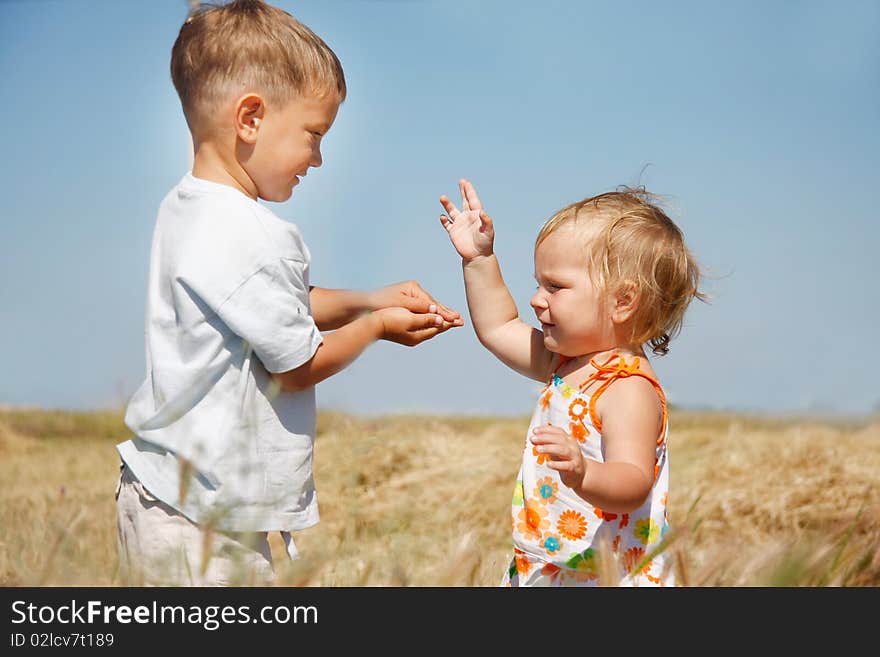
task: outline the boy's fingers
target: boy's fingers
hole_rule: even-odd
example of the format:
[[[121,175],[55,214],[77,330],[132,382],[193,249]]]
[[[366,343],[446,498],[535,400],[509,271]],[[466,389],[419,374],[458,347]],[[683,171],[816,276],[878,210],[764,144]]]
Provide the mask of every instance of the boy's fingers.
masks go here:
[[[443,318],[439,315],[431,313],[420,315],[420,318],[416,320],[413,329],[435,327],[439,327],[443,325]]]
[[[462,200],[462,210],[467,211],[471,209],[466,188],[466,181],[463,179],[459,181],[459,187]]]
[[[436,314],[437,309],[435,304],[427,295],[417,296],[403,295],[401,302],[401,306],[413,313],[418,314]]]
[[[437,306],[437,312],[443,316],[445,320],[453,322],[461,318],[460,313],[449,308],[443,305],[438,303]]]
[[[450,309],[443,304],[438,302],[428,293],[418,286],[417,291],[418,296],[409,297],[412,301],[408,308],[410,311],[421,313],[435,313],[439,314],[447,321],[453,321],[461,316],[459,312]]]
[[[443,331],[438,327],[429,328],[421,329],[410,332],[410,335],[416,345],[437,335]]]

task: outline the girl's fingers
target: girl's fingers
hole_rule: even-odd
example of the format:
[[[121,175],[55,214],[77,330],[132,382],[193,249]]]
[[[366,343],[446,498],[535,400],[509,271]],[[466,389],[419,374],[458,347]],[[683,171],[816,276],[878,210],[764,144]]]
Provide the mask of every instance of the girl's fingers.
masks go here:
[[[547,455],[554,459],[560,459],[569,460],[572,458],[568,446],[554,443],[546,444],[537,450],[539,453]]]
[[[469,208],[477,210],[481,210],[482,208],[481,202],[473,185],[469,180],[463,180],[463,193],[468,200]]]
[[[541,442],[542,444],[552,442],[557,442],[561,439],[567,438],[569,436],[563,430],[557,427],[538,427],[533,432],[532,442]]]
[[[454,222],[454,214],[458,212],[456,206],[451,202],[449,198],[444,195],[440,196],[440,202],[443,206],[446,212],[450,219]]]
[[[492,222],[491,217],[482,210],[480,210],[479,216],[481,223],[482,227],[488,229],[492,229]]]
[[[563,472],[570,471],[574,471],[574,463],[571,461],[552,461],[547,463],[548,467],[557,471]]]

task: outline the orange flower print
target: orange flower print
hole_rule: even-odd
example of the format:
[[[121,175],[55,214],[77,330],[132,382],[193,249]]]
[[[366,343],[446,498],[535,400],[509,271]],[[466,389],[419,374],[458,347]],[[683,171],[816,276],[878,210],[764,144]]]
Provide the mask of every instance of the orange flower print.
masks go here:
[[[586,401],[580,398],[576,398],[569,406],[568,414],[575,421],[582,422],[588,409]]]
[[[533,455],[537,458],[537,464],[541,464],[548,460],[549,460],[549,455],[545,453],[539,453],[537,447],[538,446],[533,446],[532,451]]]
[[[542,409],[547,410],[549,407],[551,397],[553,393],[552,389],[548,386],[543,393],[540,398],[540,405]]]
[[[614,520],[618,517],[617,514],[613,513],[604,512],[604,511],[597,507],[594,510],[595,515],[599,518],[608,521]]]
[[[647,545],[657,541],[661,533],[661,528],[650,518],[646,518],[636,522],[634,528],[634,536],[640,540],[643,544]]]
[[[589,434],[588,430],[582,422],[574,422],[574,421],[570,423],[569,430],[571,436],[579,442],[584,443],[586,438]]]
[[[663,496],[661,502],[661,503],[665,508],[668,504],[668,492],[665,492]]]
[[[629,520],[629,513],[624,513],[626,514],[622,514],[619,525],[619,528],[623,528],[627,526],[628,526]]]
[[[518,517],[520,521],[516,529],[526,537],[532,539],[540,540],[543,530],[549,528],[550,524],[546,518],[549,512],[543,505],[536,503],[532,500],[527,500],[523,509],[519,512]]]
[[[553,576],[557,575],[561,571],[560,567],[555,564],[551,563],[546,563],[542,568],[541,573],[542,575]]]
[[[516,555],[515,560],[516,570],[518,574],[526,575],[531,571],[532,565],[528,558],[524,553],[522,556]]]
[[[555,583],[558,582],[562,572],[561,568],[555,564],[551,563],[545,563],[541,570],[541,574],[545,576],[550,578],[551,583]]]
[[[586,519],[578,512],[567,508],[560,516],[557,522],[557,528],[564,537],[570,540],[579,540],[584,536],[587,526]]]
[[[622,562],[626,572],[632,575],[645,574],[651,568],[652,562],[648,561],[641,569],[635,570],[644,557],[645,553],[645,549],[640,547],[634,547],[627,550],[622,557]]]
[[[612,549],[615,554],[618,553],[621,540],[621,534],[616,534],[614,540],[612,544]]]
[[[552,504],[556,499],[556,495],[558,491],[558,484],[554,481],[552,477],[545,477],[537,482],[536,487],[533,493],[537,499],[537,501],[543,504]]]

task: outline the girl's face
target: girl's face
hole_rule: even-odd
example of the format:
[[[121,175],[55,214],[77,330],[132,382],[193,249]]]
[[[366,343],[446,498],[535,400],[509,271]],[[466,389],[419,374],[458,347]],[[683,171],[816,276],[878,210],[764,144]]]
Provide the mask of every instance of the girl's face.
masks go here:
[[[550,351],[569,357],[573,357],[615,348],[615,331],[611,316],[611,306],[602,292],[593,284],[588,273],[583,239],[575,235],[570,226],[562,226],[546,238],[537,248],[535,254],[535,277],[539,287],[530,302],[541,325],[545,347]]]

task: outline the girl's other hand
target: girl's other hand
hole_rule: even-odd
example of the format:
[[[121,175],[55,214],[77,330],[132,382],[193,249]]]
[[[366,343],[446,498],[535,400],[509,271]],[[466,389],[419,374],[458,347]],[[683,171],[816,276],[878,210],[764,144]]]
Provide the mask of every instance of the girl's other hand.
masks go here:
[[[577,441],[559,427],[548,425],[535,427],[531,440],[539,454],[547,454],[550,458],[546,465],[559,472],[562,482],[567,486],[574,489],[576,493],[580,491],[586,474],[587,466],[587,460],[583,456]]]

